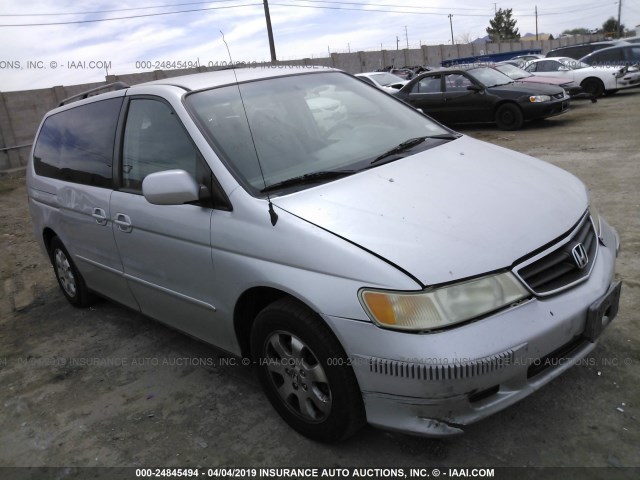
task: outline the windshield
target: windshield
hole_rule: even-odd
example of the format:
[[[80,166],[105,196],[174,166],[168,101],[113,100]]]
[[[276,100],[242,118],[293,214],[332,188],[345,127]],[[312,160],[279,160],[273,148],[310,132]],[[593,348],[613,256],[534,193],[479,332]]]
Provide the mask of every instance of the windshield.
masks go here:
[[[371,74],[368,76],[379,84],[385,86],[391,84],[402,82],[404,81],[404,79],[396,75],[390,73],[383,72],[379,73]]]
[[[571,69],[580,69],[589,67],[591,66],[587,64],[571,58],[566,57],[558,60],[563,64],[563,65]]]
[[[533,75],[515,66],[508,64],[502,64],[500,65],[496,65],[495,68],[512,79],[519,79],[529,77]]]
[[[474,68],[467,71],[467,72],[486,87],[489,87],[507,84],[512,82],[512,79],[506,75],[498,71],[491,68],[485,67],[480,68]]]
[[[295,177],[337,170],[356,171],[371,167],[372,160],[409,139],[450,133],[423,115],[381,91],[373,89],[351,76],[338,72],[323,72],[264,79],[240,84],[241,96],[237,85],[226,86],[187,95],[186,104],[207,138],[239,182],[253,194],[257,194],[265,188]],[[415,149],[425,149],[434,146],[434,142],[424,142]]]

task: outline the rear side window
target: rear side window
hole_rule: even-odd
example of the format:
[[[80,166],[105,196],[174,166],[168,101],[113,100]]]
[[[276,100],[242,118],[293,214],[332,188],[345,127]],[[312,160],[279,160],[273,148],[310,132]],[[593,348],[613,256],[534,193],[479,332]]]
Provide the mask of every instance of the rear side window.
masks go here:
[[[626,48],[626,52],[627,60],[633,63],[640,62],[640,46],[638,47],[634,46],[634,47],[627,49]]]
[[[115,131],[123,98],[114,98],[80,106],[52,115],[45,120],[37,140],[34,152],[34,171],[39,175],[82,184],[103,187],[111,187]]]
[[[593,66],[600,66],[617,65],[623,63],[624,57],[624,49],[615,49],[613,50],[596,52],[590,55],[589,60],[589,64]]]

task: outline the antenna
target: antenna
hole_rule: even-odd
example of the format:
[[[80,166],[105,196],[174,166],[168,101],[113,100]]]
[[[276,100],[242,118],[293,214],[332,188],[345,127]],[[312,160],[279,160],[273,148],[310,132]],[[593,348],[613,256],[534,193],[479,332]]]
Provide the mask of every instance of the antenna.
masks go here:
[[[259,156],[252,131],[248,116],[242,95],[239,83],[235,70],[235,65],[232,59],[229,47],[227,43],[223,32],[220,30],[221,35],[229,56],[232,67],[232,69],[238,90],[245,117],[256,156],[258,163],[260,172],[265,188],[267,187],[262,166],[260,161]],[[272,226],[275,226],[278,220],[278,216],[274,209],[268,192],[266,192],[268,201],[270,219]]]

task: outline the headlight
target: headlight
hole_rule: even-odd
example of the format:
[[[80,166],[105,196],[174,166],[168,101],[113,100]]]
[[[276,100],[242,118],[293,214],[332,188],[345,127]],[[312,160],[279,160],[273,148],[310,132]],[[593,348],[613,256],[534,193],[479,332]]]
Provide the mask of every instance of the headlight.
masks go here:
[[[530,96],[528,100],[532,103],[538,103],[548,101],[550,101],[551,97],[547,95],[538,95],[534,96]]]
[[[441,328],[469,320],[496,310],[527,297],[529,294],[522,284],[510,273],[506,272],[421,292],[399,292],[364,289],[359,292],[360,301],[370,318],[379,326],[393,329],[419,331]]]

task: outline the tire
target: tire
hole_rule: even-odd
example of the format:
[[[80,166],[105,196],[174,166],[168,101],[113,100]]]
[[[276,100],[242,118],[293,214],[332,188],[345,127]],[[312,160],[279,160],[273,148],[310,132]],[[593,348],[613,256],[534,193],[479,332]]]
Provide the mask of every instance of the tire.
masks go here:
[[[50,248],[49,248],[51,260],[58,283],[64,295],[73,306],[80,308],[84,308],[94,303],[95,297],[87,288],[83,278],[77,269],[70,255],[58,237],[54,237],[51,241]]]
[[[601,80],[594,78],[587,78],[580,84],[585,92],[592,95],[597,98],[602,96],[604,92],[604,86]]]
[[[495,121],[499,129],[508,131],[513,130],[517,130],[521,128],[524,122],[524,119],[522,111],[518,106],[512,103],[505,103],[498,107],[495,114]]]
[[[342,347],[327,325],[312,311],[302,304],[290,298],[283,298],[265,307],[256,317],[251,333],[251,353],[258,367],[257,371],[259,380],[266,395],[273,407],[288,424],[299,433],[311,439],[327,443],[342,440],[355,433],[365,422],[363,401],[355,376]]]

